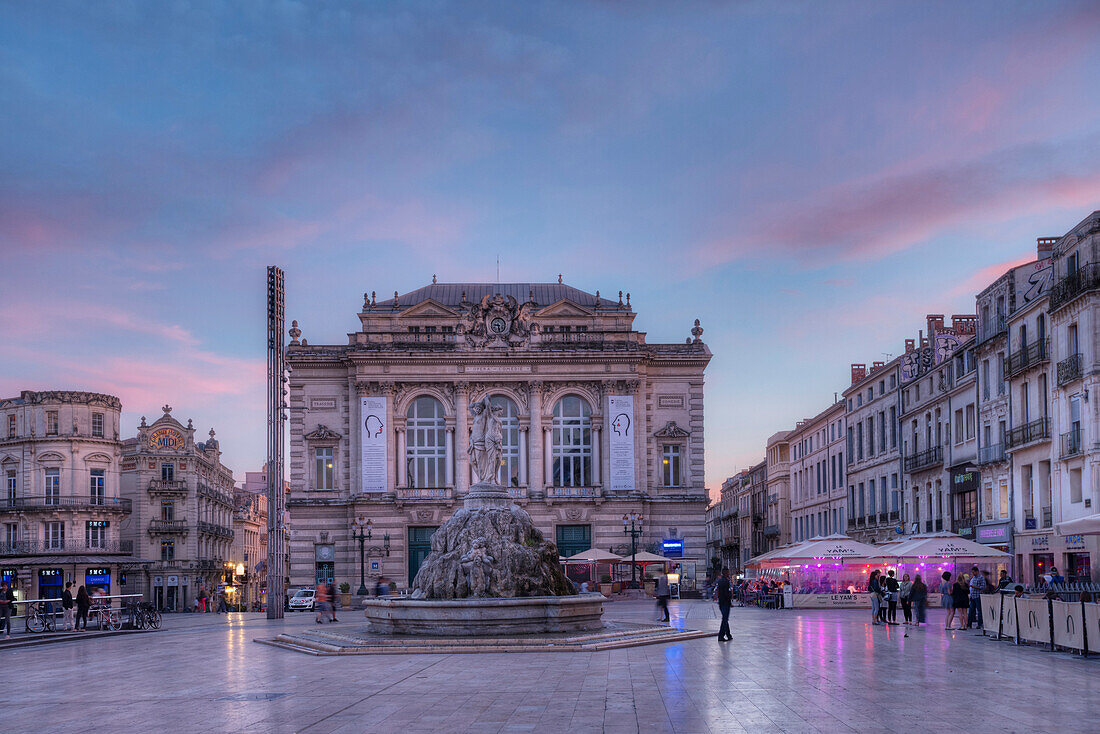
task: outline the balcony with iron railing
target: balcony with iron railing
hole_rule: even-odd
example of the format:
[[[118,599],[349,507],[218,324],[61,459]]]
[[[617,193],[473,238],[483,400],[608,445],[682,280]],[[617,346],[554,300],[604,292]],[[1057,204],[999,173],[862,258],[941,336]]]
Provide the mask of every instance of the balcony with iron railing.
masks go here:
[[[447,500],[452,498],[453,494],[453,490],[448,487],[422,487],[418,488],[410,487],[398,487],[395,491],[395,495],[397,499],[402,501],[421,500]]]
[[[189,524],[184,520],[151,520],[147,531],[151,534],[185,534],[189,532],[190,528]]]
[[[1057,310],[1087,292],[1100,287],[1100,263],[1085,263],[1074,272],[1061,279],[1052,286],[1049,293],[1049,306],[1052,311]]]
[[[1082,363],[1083,359],[1081,353],[1076,353],[1064,360],[1060,361],[1057,365],[1057,382],[1060,387],[1068,383],[1081,378],[1083,373]]]
[[[1048,528],[1052,527],[1052,507],[1043,507],[1041,511],[1042,523],[1042,528]]]
[[[188,491],[187,481],[181,480],[152,479],[149,484],[148,491],[153,494],[180,495],[186,495]]]
[[[32,556],[39,555],[64,554],[133,554],[133,540],[107,541],[96,541],[65,539],[46,541],[34,539],[35,540],[0,541],[0,557]]]
[[[980,447],[978,453],[978,464],[981,465],[1001,462],[1005,460],[1006,456],[1005,451],[1005,447],[1003,443]]]
[[[774,537],[780,535],[780,529],[779,525],[766,525],[763,530],[764,537]]]
[[[199,532],[219,537],[230,538],[234,538],[234,533],[232,529],[215,523],[200,521],[198,527]]]
[[[1033,366],[1049,360],[1049,336],[1021,348],[1008,356],[1004,366],[1004,376],[1006,380],[1020,373]]]
[[[911,456],[906,457],[904,467],[906,472],[912,472],[938,465],[943,464],[943,457],[942,446],[934,446],[930,448],[916,453]]]
[[[44,496],[20,497],[0,499],[0,512],[25,512],[29,511],[44,512],[50,512],[62,510],[84,510],[128,513],[132,512],[132,503],[131,499],[101,497],[93,495],[67,496]]]
[[[1007,323],[1004,315],[992,318],[987,322],[981,322],[979,325],[977,343],[980,344],[993,339],[1007,332]]]
[[[1051,436],[1050,420],[1047,416],[1010,429],[1006,436],[1006,448],[1012,450],[1031,443],[1042,440],[1049,440]]]
[[[1060,458],[1064,459],[1081,454],[1082,448],[1082,436],[1080,427],[1077,427],[1068,432],[1061,434],[1061,447]]]
[[[600,487],[585,487],[581,486],[573,487],[567,487],[551,486],[546,489],[546,496],[552,498],[594,498],[600,496]]]
[[[205,484],[199,484],[197,491],[199,496],[219,502],[230,507],[234,506],[234,501],[232,495]]]

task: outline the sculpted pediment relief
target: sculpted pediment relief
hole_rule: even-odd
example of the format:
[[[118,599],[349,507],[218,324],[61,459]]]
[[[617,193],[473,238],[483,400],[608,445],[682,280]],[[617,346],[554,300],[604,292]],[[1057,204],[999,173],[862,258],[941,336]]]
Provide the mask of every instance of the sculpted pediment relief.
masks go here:
[[[334,441],[342,438],[341,434],[330,429],[323,424],[319,424],[315,430],[309,433],[304,435],[305,439],[313,441]]]
[[[536,313],[536,317],[592,317],[592,312],[567,299],[562,299],[547,306]]]
[[[660,438],[685,438],[690,435],[688,431],[678,426],[675,421],[668,421],[664,427],[654,433],[654,436]]]

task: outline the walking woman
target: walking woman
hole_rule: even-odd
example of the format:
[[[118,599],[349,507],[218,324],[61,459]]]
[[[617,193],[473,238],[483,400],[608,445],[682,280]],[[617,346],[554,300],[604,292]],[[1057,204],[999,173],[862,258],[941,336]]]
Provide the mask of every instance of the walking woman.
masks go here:
[[[912,586],[910,599],[912,604],[916,610],[916,616],[915,625],[918,627],[926,623],[926,614],[928,590],[919,574],[915,576]]]
[[[876,625],[880,624],[879,620],[881,601],[881,589],[879,579],[879,570],[873,570],[870,575],[868,585],[868,589],[870,596],[872,616],[872,624]]]
[[[81,585],[79,588],[76,599],[77,614],[75,626],[76,630],[86,630],[88,613],[91,605],[91,600],[85,586]]]
[[[941,606],[946,610],[945,629],[949,629],[955,616],[954,605],[951,594],[952,586],[950,581],[952,574],[946,571],[941,575],[942,581],[939,587],[939,592],[941,595]]]
[[[969,607],[969,596],[967,588],[957,579],[951,588],[951,597],[954,609],[954,616],[958,615],[959,621],[959,630],[964,629],[964,624],[965,616]],[[944,628],[950,629],[950,616]]]
[[[912,602],[911,597],[913,585],[910,580],[910,576],[907,573],[903,575],[899,590],[899,596],[903,614],[904,623],[908,625],[912,625]]]

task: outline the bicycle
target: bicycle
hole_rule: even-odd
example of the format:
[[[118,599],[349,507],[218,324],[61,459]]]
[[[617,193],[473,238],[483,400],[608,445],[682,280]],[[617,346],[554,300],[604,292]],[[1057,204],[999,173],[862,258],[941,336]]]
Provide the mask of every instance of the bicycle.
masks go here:
[[[27,632],[38,633],[45,631],[54,631],[56,623],[55,613],[50,606],[50,602],[35,602],[27,604],[27,608],[25,612],[25,628]]]
[[[159,629],[162,621],[162,616],[160,611],[154,608],[150,602],[141,602],[132,612],[132,622],[135,629],[144,629],[147,627],[151,629]]]
[[[98,605],[92,608],[92,612],[96,615],[98,628],[102,630],[105,628],[112,631],[116,631],[120,629],[122,625],[122,621],[119,611],[114,609],[108,604]]]

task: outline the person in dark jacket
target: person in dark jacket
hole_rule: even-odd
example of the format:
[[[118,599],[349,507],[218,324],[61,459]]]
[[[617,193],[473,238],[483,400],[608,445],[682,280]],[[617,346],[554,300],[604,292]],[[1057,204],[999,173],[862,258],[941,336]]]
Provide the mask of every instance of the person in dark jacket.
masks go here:
[[[74,628],[74,603],[72,594],[70,590],[74,582],[68,581],[61,596],[64,619],[64,627],[65,631],[72,631]]]
[[[722,621],[718,635],[718,641],[727,641],[732,639],[729,626],[729,617],[732,605],[732,588],[730,582],[728,568],[723,568],[719,579],[715,587],[715,594],[722,617]]]
[[[926,623],[926,615],[928,591],[926,584],[923,581],[920,574],[915,576],[910,595],[911,602],[915,609],[915,625],[918,627]]]
[[[887,604],[887,614],[886,621],[890,624],[896,624],[897,608],[898,596],[900,588],[898,580],[896,579],[894,570],[889,569],[885,579],[880,582],[884,588]]]
[[[81,585],[78,590],[76,601],[77,614],[76,618],[75,627],[77,631],[86,630],[88,613],[91,605],[91,599],[84,585]]]
[[[964,629],[964,620],[966,611],[969,607],[969,594],[967,588],[957,579],[951,587],[951,596],[952,606],[959,620],[959,629]]]
[[[9,639],[11,636],[11,616],[14,612],[15,602],[15,598],[13,590],[9,587],[8,582],[5,581],[0,584],[0,631],[4,631],[4,639]]]

